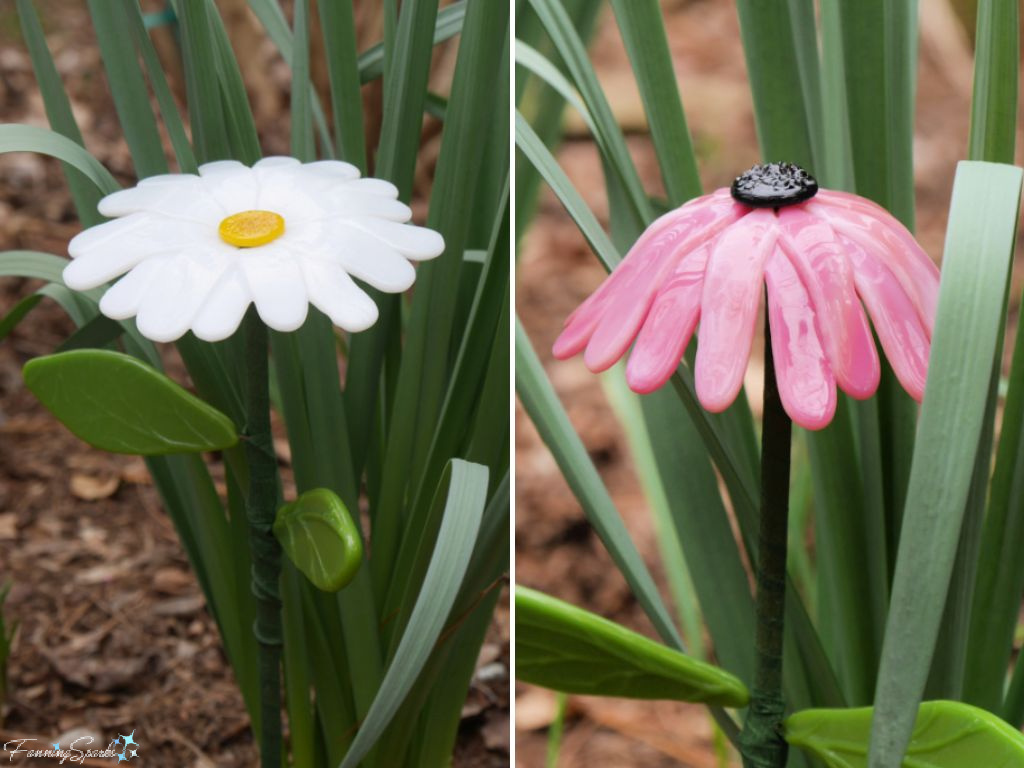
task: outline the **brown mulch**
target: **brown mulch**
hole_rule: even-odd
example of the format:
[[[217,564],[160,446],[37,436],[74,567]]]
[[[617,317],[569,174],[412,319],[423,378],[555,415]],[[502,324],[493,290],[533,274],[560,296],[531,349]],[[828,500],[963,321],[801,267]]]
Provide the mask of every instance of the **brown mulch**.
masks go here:
[[[101,749],[116,735],[134,732],[146,765],[201,768],[257,765],[257,759],[244,706],[212,621],[175,533],[140,458],[105,455],[80,442],[55,421],[23,387],[20,370],[26,359],[53,351],[74,328],[58,307],[45,300],[0,347],[0,584],[13,583],[3,614],[20,625],[9,664],[9,692],[0,705],[0,743],[31,737],[39,749],[90,734]],[[132,182],[130,157],[120,135],[84,4],[37,0],[49,41],[89,148],[124,184]],[[79,228],[58,163],[33,154],[0,155],[0,250],[23,248],[61,254]],[[453,764],[458,768],[500,768],[509,764],[509,616],[506,590],[483,646],[465,706]],[[20,35],[12,3],[0,4],[0,121],[46,125],[42,103]],[[246,73],[265,152],[286,152],[288,70],[258,35],[255,45],[243,47]],[[0,317],[39,285],[35,281],[0,278]],[[425,166],[417,173],[417,190],[428,190],[437,130],[428,130]],[[253,19],[243,12],[233,21],[232,33],[251,34]],[[180,364],[168,353],[169,370],[181,379]],[[227,18],[240,3],[219,3]],[[372,38],[373,19],[359,19]],[[223,478],[222,466],[212,466],[214,478]],[[85,765],[110,765],[110,759],[97,759]],[[368,107],[376,95],[368,88]]]
[[[521,242],[517,280],[517,311],[547,372],[640,551],[667,596],[655,533],[622,430],[605,396],[600,378],[588,372],[579,357],[559,363],[549,352],[566,316],[602,282],[604,271],[557,200],[545,188],[537,216]],[[581,510],[525,412],[517,405],[516,434],[516,581],[550,593],[652,636],[653,630]],[[724,185],[757,160],[758,150],[735,4],[698,0],[662,2],[677,77],[707,191]],[[972,56],[968,40],[943,2],[923,8],[915,146],[917,233],[928,254],[940,259],[955,163],[965,155],[970,106]],[[602,766],[713,768],[719,766],[710,719],[704,709],[671,703],[626,702],[588,697],[570,697],[558,768]],[[589,52],[649,194],[660,194],[659,175],[632,72],[611,13],[604,14]],[[607,223],[608,207],[598,155],[579,118],[567,117],[568,138],[559,151],[559,163],[602,222]],[[517,766],[528,768],[545,764],[548,730],[556,711],[554,697],[539,688],[518,684],[516,722]],[[1021,270],[1016,269],[1012,297],[1021,295]],[[759,360],[754,359],[751,381],[760,386]]]

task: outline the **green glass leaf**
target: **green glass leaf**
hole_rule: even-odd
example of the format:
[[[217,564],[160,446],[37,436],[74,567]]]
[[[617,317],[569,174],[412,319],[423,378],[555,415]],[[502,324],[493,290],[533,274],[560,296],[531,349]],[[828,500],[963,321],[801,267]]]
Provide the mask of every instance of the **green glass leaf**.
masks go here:
[[[295,501],[283,506],[278,510],[273,529],[274,534],[293,563],[317,588],[328,592],[337,592],[350,582],[358,570],[363,558],[363,545],[361,535],[346,506],[336,494],[327,488],[317,488],[301,494]]]
[[[533,590],[516,586],[516,677],[522,681],[569,693],[699,702],[734,707],[746,706],[750,693],[739,679],[723,670],[692,658],[594,614]]]
[[[218,450],[234,445],[239,438],[230,419],[165,376],[139,360],[117,352],[93,349],[81,349],[36,358],[25,364],[23,372],[26,385],[47,408],[78,437],[94,446],[110,452],[143,455],[155,455]]]
[[[1024,735],[996,716],[986,711],[963,703],[950,701],[930,701],[922,704],[919,709],[911,741],[902,764],[906,768],[1013,768],[1024,764]],[[872,707],[853,709],[808,709],[790,716],[784,723],[785,738],[791,745],[798,746],[821,760],[830,768],[867,768]]]

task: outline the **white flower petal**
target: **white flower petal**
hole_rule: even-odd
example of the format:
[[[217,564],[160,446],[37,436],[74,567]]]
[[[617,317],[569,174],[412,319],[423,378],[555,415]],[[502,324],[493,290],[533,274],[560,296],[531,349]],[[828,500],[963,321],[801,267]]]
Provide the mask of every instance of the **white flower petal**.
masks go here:
[[[235,160],[221,160],[203,164],[198,167],[199,175],[205,178],[234,174],[235,175],[249,175],[250,171],[249,167]]]
[[[355,166],[345,162],[333,160],[323,160],[303,164],[299,173],[307,180],[319,178],[330,180],[334,182],[360,178],[360,170]]]
[[[220,205],[227,215],[256,208],[259,187],[254,170],[235,160],[223,160],[199,165],[199,172],[206,190]]]
[[[104,293],[98,306],[104,315],[114,320],[125,320],[137,314],[150,284],[161,270],[161,258],[151,258],[142,262],[132,269]]]
[[[81,232],[71,240],[67,249],[74,260],[64,269],[64,280],[68,287],[78,290],[86,290],[99,286],[125,272],[146,258],[176,250],[206,239],[208,228],[194,222],[168,219],[149,213],[136,213],[95,226]]]
[[[304,259],[302,266],[310,299],[313,304],[330,318],[333,324],[351,332],[363,331],[373,325],[378,316],[378,308],[371,298],[358,287],[349,275],[340,267],[331,263]]]
[[[200,339],[211,342],[224,340],[233,334],[238,328],[252,299],[251,294],[237,264],[225,272],[207,296],[192,326],[193,333]]]
[[[269,156],[259,160],[253,165],[253,169],[258,170],[265,170],[275,168],[299,168],[302,164],[298,159],[288,156]]]
[[[298,258],[284,248],[273,243],[266,246],[248,249],[240,254],[239,263],[261,318],[270,327],[279,331],[287,332],[297,330],[304,323],[308,310],[308,296]]]
[[[392,293],[402,292],[411,287],[415,279],[415,270],[410,262],[394,249],[375,237],[345,221],[336,221],[327,226],[329,245],[319,245],[319,252],[329,254],[329,258],[337,263],[351,275],[360,279],[380,290]]]
[[[260,188],[256,182],[255,177],[249,169],[244,169],[246,174],[226,173],[215,175],[205,181],[205,187],[210,196],[218,202],[227,215],[257,208]]]
[[[164,174],[158,174],[141,179],[138,181],[136,186],[152,186],[164,184],[178,184],[183,182],[183,180],[195,180],[199,178],[196,174],[185,174],[168,173]]]
[[[253,167],[253,176],[259,187],[257,198],[256,208],[262,210],[271,210],[282,214],[288,211],[292,211],[301,206],[302,201],[294,198],[306,196],[302,190],[300,174],[298,170],[302,165],[295,158],[274,156],[258,161]]]
[[[318,200],[310,195],[307,190],[294,184],[294,176],[292,173],[286,182],[276,181],[262,184],[260,189],[255,208],[261,210],[269,210],[279,213],[285,220],[286,231],[293,225],[299,222],[320,217],[325,215],[325,209]]]
[[[297,168],[272,167],[261,171],[257,169],[261,183],[261,205],[286,205],[293,216],[298,215],[304,218],[311,217],[309,201],[318,201],[322,196],[330,194],[335,190],[349,187],[358,177],[360,171],[354,166],[338,161],[322,161],[303,165]],[[301,192],[304,197],[301,201],[287,199],[291,191]]]
[[[378,219],[369,218],[356,220],[350,223],[368,232],[398,251],[407,258],[415,260],[424,260],[438,257],[444,250],[444,241],[442,236],[437,232],[428,228]]]
[[[398,222],[408,222],[412,215],[411,208],[398,200],[380,196],[363,194],[352,190],[351,185],[344,185],[326,194],[321,203],[325,211],[325,215],[349,218],[376,217]]]
[[[170,259],[159,260],[160,266],[155,277],[146,288],[137,318],[139,332],[148,339],[159,342],[169,342],[180,338],[189,328],[211,290],[225,270],[225,263],[211,254],[193,251]]]
[[[382,197],[394,199],[398,198],[399,192],[398,188],[392,183],[382,179],[372,178],[364,178],[353,182],[348,188],[360,194],[370,194]]]
[[[103,198],[98,205],[99,212],[106,217],[118,217],[141,211],[156,213],[167,217],[191,219],[206,223],[217,221],[225,216],[224,210],[215,199],[209,195],[203,182],[197,176],[181,175],[156,183],[141,183],[135,187],[118,191]]]

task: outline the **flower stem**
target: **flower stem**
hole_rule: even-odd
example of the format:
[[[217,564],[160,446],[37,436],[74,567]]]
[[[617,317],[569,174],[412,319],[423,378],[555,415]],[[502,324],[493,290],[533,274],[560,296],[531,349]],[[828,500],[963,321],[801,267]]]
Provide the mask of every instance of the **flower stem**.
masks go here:
[[[791,421],[782,406],[776,379],[771,343],[770,329],[766,311],[764,394],[761,464],[761,507],[758,552],[756,611],[757,624],[755,677],[750,707],[740,740],[744,768],[784,768],[788,753],[788,745],[782,737],[781,728],[785,707],[782,690],[784,619],[785,604],[791,435]]]
[[[277,495],[276,463],[271,433],[268,379],[268,332],[254,308],[250,308],[244,322],[246,367],[245,398],[246,412],[245,449],[249,473],[249,490],[246,510],[252,563],[251,589],[256,601],[256,615],[253,632],[259,646],[260,708],[259,737],[262,768],[280,768],[282,746],[280,666],[282,639],[281,604],[279,586],[281,567],[281,546],[272,532]]]

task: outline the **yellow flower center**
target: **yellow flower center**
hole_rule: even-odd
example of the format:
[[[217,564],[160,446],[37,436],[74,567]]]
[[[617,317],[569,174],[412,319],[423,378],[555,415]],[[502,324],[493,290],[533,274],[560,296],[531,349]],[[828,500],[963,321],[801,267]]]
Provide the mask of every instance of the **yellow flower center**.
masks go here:
[[[274,212],[262,210],[247,210],[228,216],[221,221],[219,227],[219,235],[226,243],[242,248],[260,246],[271,242],[281,236],[285,230],[285,222],[282,216]]]

